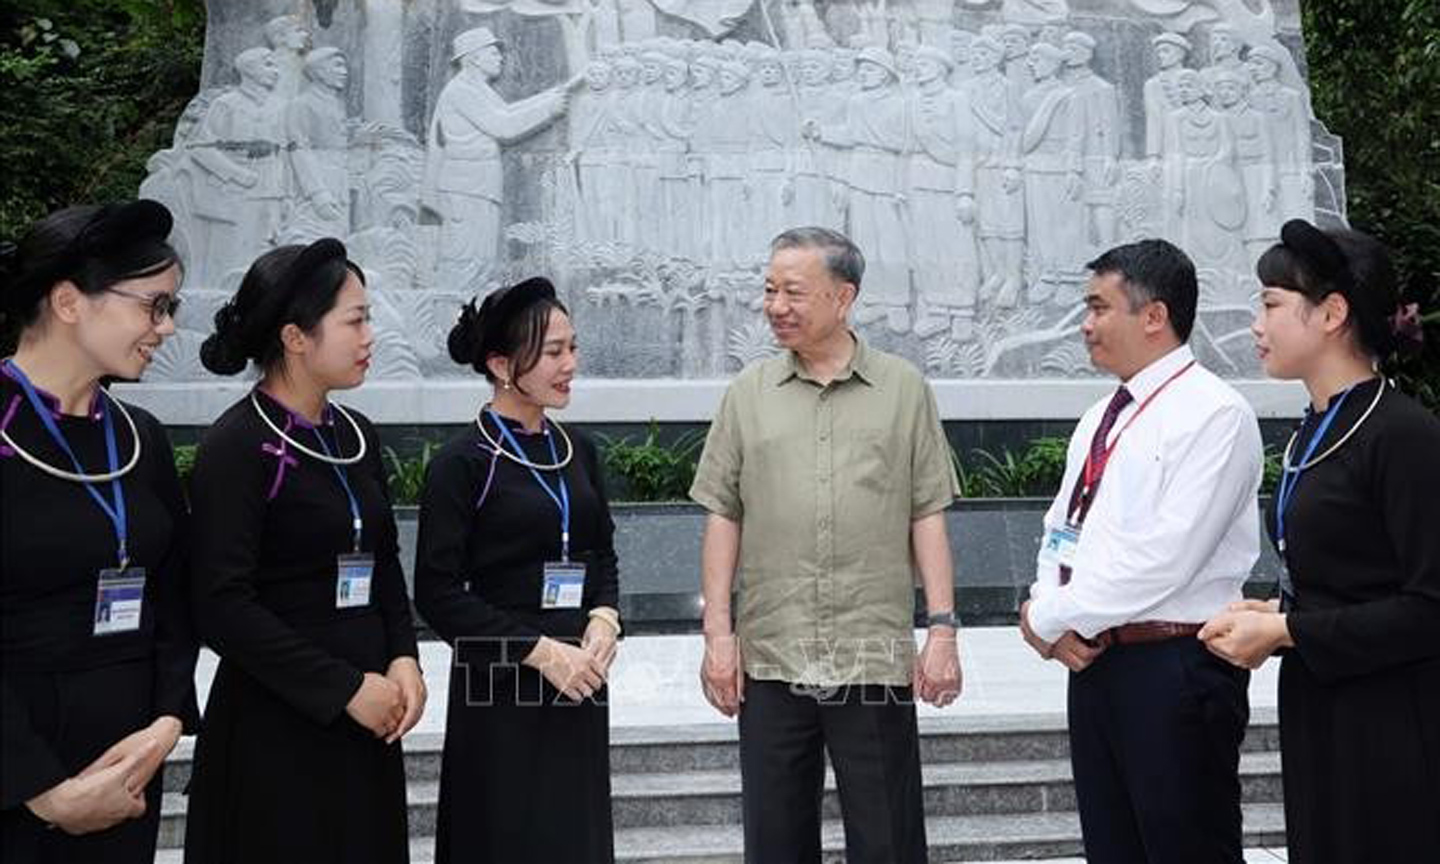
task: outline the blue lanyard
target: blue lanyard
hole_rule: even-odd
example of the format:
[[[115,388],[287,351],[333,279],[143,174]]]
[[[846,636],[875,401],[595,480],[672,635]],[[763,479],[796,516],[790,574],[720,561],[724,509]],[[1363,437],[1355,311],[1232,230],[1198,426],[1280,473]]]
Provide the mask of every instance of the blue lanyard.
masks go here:
[[[84,474],[85,470],[32,383],[18,365],[7,359],[4,367],[18,383],[49,434],[70,459],[77,473]],[[103,497],[92,482],[84,482],[85,488],[111,521],[117,535],[119,568],[124,571],[129,563],[127,546],[128,524],[122,482],[117,478],[111,481],[113,504]],[[115,472],[119,464],[113,416],[106,401],[102,398],[100,406],[106,443],[108,463],[107,472]]]
[[[348,481],[346,473],[341,466],[332,463],[331,467],[334,471],[347,497],[352,517],[353,545],[353,551],[357,553],[361,552],[361,541],[363,530],[363,520],[358,502]],[[327,456],[333,456],[325,440],[318,427],[314,427],[316,437]]]
[[[1276,529],[1277,547],[1283,556],[1286,548],[1285,531],[1285,515],[1292,500],[1301,474],[1301,467],[1308,463],[1340,410],[1353,387],[1344,391],[1328,406],[1297,464],[1287,469],[1283,469],[1276,495]],[[1313,413],[1307,408],[1307,419]]]
[[[568,562],[570,515],[571,509],[567,486],[562,472],[558,472],[559,494],[555,492],[535,468],[529,467],[530,473],[556,505],[560,512],[561,521],[562,561]],[[491,409],[486,410],[499,428],[504,438],[515,450],[518,456],[525,459],[525,454],[518,442],[500,417]],[[546,433],[552,463],[559,461],[553,436]]]

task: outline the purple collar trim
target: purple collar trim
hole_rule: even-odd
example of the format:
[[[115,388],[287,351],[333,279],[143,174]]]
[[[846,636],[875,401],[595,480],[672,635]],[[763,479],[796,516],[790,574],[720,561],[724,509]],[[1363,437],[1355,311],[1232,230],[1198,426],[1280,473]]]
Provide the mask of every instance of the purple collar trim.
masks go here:
[[[60,409],[60,399],[36,385],[35,390],[42,400],[50,410],[54,418],[58,420],[66,416]],[[103,419],[103,415],[101,411],[101,395],[97,390],[85,415],[88,420],[97,421]],[[9,379],[19,384],[18,380],[7,365],[0,365],[0,371]]]
[[[9,405],[0,421],[0,430],[6,430],[16,414],[22,399],[21,395],[15,394],[12,398]],[[9,446],[4,444],[0,444],[0,458],[8,458],[15,456],[15,451]]]

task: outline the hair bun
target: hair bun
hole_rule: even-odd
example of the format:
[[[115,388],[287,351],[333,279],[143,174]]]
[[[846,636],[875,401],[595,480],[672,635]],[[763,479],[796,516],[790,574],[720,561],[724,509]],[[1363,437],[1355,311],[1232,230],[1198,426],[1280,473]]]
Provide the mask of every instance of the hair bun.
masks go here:
[[[478,308],[473,299],[461,306],[458,319],[449,332],[447,339],[447,349],[452,360],[457,364],[479,366],[480,362],[479,353],[482,328],[482,307]]]
[[[203,366],[214,374],[227,376],[237,374],[246,368],[248,361],[241,333],[242,320],[233,300],[221,306],[214,316],[214,332],[203,341],[200,350],[200,358]]]

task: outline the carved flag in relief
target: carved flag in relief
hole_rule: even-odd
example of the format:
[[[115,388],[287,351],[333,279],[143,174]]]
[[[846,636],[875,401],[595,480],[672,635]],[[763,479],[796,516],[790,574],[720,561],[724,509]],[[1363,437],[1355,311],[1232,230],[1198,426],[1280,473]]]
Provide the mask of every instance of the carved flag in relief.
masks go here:
[[[746,14],[753,4],[754,0],[651,0],[656,7],[667,14],[688,20],[702,27],[712,36],[718,36],[733,30],[738,24],[740,18]]]

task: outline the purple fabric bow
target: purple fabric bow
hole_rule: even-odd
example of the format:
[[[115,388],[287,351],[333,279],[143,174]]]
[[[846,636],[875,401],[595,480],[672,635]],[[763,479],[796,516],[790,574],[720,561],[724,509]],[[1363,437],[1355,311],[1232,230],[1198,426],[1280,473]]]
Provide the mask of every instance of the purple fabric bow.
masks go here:
[[[261,443],[261,449],[264,453],[275,456],[277,461],[277,470],[266,500],[273,501],[282,486],[287,468],[299,466],[298,460],[292,455],[287,452],[287,441],[281,437],[278,446],[267,442]],[[287,434],[293,427],[293,416],[287,412],[284,430]]]

